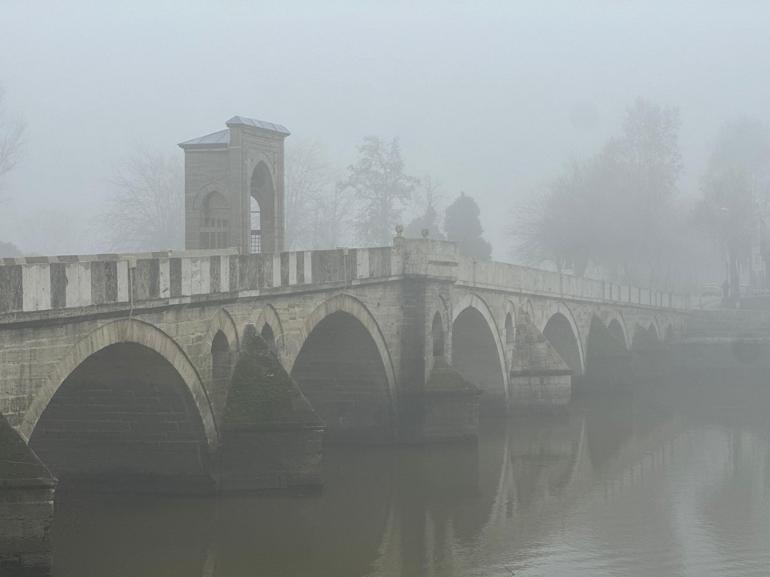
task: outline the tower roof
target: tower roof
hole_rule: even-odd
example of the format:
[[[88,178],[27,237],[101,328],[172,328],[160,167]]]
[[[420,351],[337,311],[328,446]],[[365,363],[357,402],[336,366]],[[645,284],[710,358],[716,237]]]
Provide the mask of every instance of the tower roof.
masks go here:
[[[225,129],[202,136],[180,143],[178,144],[182,148],[209,148],[226,147],[229,143],[229,129]]]
[[[279,133],[288,136],[290,133],[287,128],[281,125],[265,121],[236,115],[229,119],[226,123],[227,126],[244,125]]]
[[[228,128],[179,143],[179,146],[184,149],[207,148],[226,148],[230,141],[230,127],[239,126],[248,126],[276,133],[287,137],[290,133],[284,126],[269,122],[235,115],[226,122]]]

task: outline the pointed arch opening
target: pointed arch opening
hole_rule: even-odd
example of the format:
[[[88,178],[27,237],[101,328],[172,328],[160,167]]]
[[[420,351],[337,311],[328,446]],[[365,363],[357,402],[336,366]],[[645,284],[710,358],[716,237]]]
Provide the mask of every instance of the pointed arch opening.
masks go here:
[[[265,161],[259,161],[253,170],[250,181],[249,240],[249,253],[255,253],[266,252],[271,253],[276,251],[278,247],[274,247],[275,227],[275,190],[272,175]]]
[[[228,388],[232,370],[233,360],[233,356],[228,338],[221,329],[215,335],[212,341],[211,348],[211,379],[214,391],[225,392]]]

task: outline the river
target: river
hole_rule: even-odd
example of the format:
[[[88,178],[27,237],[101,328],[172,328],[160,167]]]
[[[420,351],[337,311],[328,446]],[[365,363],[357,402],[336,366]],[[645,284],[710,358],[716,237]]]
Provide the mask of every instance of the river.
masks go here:
[[[65,494],[57,497],[53,536],[54,577],[264,577],[665,576],[767,576],[770,569],[770,386],[720,385],[659,386],[630,393],[579,398],[562,414],[521,417],[485,425],[478,444],[422,447],[329,448],[325,460],[325,489],[319,494],[300,496],[269,495],[219,498]]]

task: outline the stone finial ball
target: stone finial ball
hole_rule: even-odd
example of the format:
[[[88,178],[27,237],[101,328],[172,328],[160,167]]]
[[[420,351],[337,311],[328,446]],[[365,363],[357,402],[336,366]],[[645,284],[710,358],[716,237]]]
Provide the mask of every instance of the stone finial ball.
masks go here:
[[[404,228],[401,224],[397,224],[399,225],[396,225],[395,230],[398,236],[401,236],[403,232]]]

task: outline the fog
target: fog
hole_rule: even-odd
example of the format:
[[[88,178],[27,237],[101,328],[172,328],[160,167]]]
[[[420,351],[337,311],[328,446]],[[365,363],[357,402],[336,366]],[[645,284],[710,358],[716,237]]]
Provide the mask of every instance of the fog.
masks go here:
[[[230,577],[259,574],[278,577],[627,576],[755,576],[770,564],[770,3],[650,0],[326,0],[134,0],[130,2],[0,0],[0,574],[55,577]]]
[[[343,169],[354,160],[357,145],[366,134],[400,138],[407,171],[439,181],[448,200],[463,191],[476,197],[494,258],[507,259],[511,242],[506,232],[513,211],[571,159],[588,156],[619,127],[625,108],[638,97],[680,109],[683,173],[679,184],[682,195],[694,194],[712,140],[722,122],[742,115],[768,121],[770,53],[766,5],[749,1],[726,9],[722,3],[700,2],[397,2],[164,2],[139,0],[120,4],[74,1],[64,3],[5,0],[0,11],[0,81],[6,90],[6,109],[27,122],[24,157],[4,181],[5,202],[0,207],[2,235],[26,252],[53,253],[105,250],[103,242],[88,230],[107,192],[114,167],[137,145],[181,156],[177,142],[223,128],[224,120],[236,113],[285,124],[297,138],[318,140],[332,164]]]

